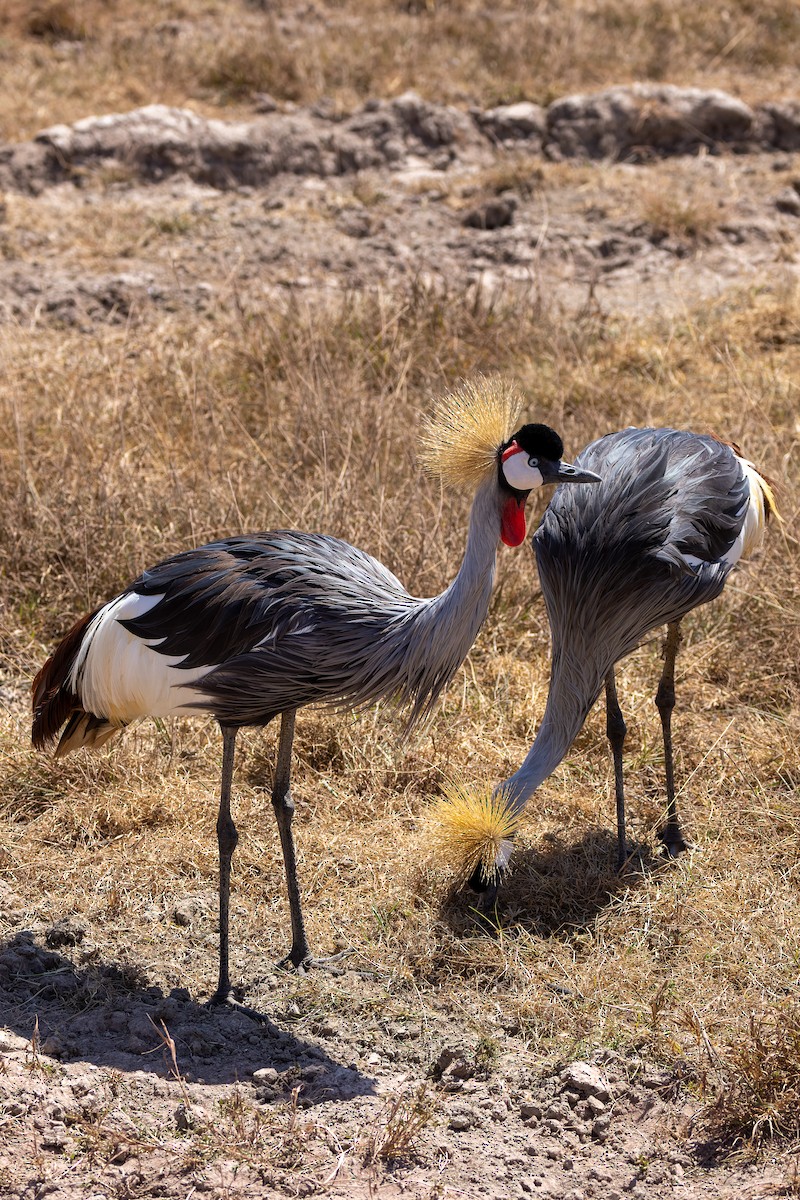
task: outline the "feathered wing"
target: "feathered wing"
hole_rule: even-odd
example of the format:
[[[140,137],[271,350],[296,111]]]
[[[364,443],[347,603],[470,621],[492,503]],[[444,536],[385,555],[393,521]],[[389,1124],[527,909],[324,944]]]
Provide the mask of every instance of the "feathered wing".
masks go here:
[[[81,744],[82,731],[88,744],[139,717],[205,709],[233,723],[265,722],[286,707],[307,702],[329,687],[332,661],[345,662],[351,636],[363,631],[365,615],[376,610],[386,618],[402,617],[413,602],[397,579],[377,561],[337,539],[280,531],[267,535],[229,539],[171,557],[144,572],[119,596],[77,624],[38,675],[34,690],[34,743],[40,747],[52,740],[65,720],[69,721],[60,745],[61,754]],[[245,690],[242,673],[253,661],[258,671]],[[339,645],[330,645],[338,631]]]
[[[714,599],[721,591],[732,564],[724,558],[740,534],[748,507],[749,487],[733,451],[713,438],[667,429],[630,429],[598,439],[578,456],[577,463],[602,475],[602,483],[590,489],[558,488],[532,540],[553,635],[554,671],[563,653],[584,664],[584,677],[591,675],[594,701],[612,664],[635,648],[649,630],[678,619],[694,607]]]
[[[412,704],[411,722],[425,714],[463,661],[484,616],[491,589],[492,569],[480,567],[472,608],[457,626],[447,620],[446,605],[457,584],[430,600],[413,599],[394,575],[374,558],[335,538],[280,530],[269,534],[228,539],[171,557],[143,573],[127,590],[77,625],[41,671],[34,694],[34,741],[41,748],[55,737],[64,721],[68,722],[57,751],[61,755],[83,744],[100,745],[117,729],[141,717],[210,712],[226,725],[265,724],[282,711],[316,702],[345,707],[361,707],[381,699]]]
[[[195,706],[209,709],[225,724],[263,724],[282,711],[316,702],[355,707],[383,698],[412,699],[423,681],[403,676],[393,649],[406,649],[405,628],[423,603],[412,598],[392,573],[370,556],[335,538],[285,532],[260,541],[263,557],[253,557],[242,571],[223,571],[212,588],[198,598],[198,609],[213,621],[217,607],[223,620],[228,609],[240,602],[237,626],[245,634],[232,644],[229,633],[216,645],[214,665],[196,686],[201,695]],[[166,640],[162,648],[174,654],[194,641],[188,630],[184,641]],[[147,616],[134,631],[148,637]],[[246,543],[236,548],[247,555],[251,547]]]

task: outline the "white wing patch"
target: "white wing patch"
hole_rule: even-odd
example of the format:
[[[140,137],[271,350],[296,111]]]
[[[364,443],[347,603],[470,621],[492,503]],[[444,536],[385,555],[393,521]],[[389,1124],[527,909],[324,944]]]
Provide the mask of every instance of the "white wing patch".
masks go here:
[[[735,455],[749,488],[749,496],[740,532],[727,552],[717,561],[732,567],[741,559],[749,557],[759,546],[766,527],[769,510],[765,495],[764,481],[754,464],[740,456]],[[692,566],[707,565],[703,560],[686,554],[686,559]]]
[[[762,477],[752,462],[737,456],[739,462],[749,486],[750,494],[750,501],[741,533],[742,543],[741,556],[746,558],[758,548],[765,530],[769,513]]]
[[[154,608],[164,595],[144,596],[135,592],[126,592],[108,604],[96,616],[87,630],[70,675],[70,685],[87,711],[100,714],[115,725],[123,725],[144,716],[197,715],[197,709],[189,706],[204,697],[190,685],[213,669],[213,664],[187,669],[179,669],[185,656],[162,655],[153,651],[164,639],[143,640],[128,631],[120,622],[138,617]]]

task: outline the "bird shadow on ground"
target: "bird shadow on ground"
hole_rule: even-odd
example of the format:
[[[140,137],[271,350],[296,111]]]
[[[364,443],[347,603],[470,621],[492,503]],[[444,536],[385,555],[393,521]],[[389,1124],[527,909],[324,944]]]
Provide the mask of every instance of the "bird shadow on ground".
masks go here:
[[[501,884],[492,911],[480,915],[480,898],[469,892],[453,893],[443,904],[442,917],[452,930],[462,936],[470,930],[485,934],[494,928],[507,936],[517,930],[539,938],[571,938],[589,925],[619,895],[645,885],[653,874],[669,865],[667,860],[646,843],[629,844],[629,855],[622,872],[616,869],[617,839],[608,830],[589,830],[576,842],[566,842],[555,834],[546,835],[544,847],[522,847],[515,850],[509,872]]]
[[[223,1006],[214,1009],[192,1000],[187,990],[179,988],[166,995],[158,986],[149,986],[135,969],[93,959],[80,966],[58,950],[50,949],[30,930],[21,930],[0,946],[0,1026],[29,1041],[32,1060],[41,1055],[67,1062],[78,1060],[126,1073],[145,1070],[166,1079],[177,1078],[176,1069],[189,1083],[218,1084],[241,1082],[263,1067],[273,1067],[288,1079],[296,1074],[303,1083],[302,1105],[307,1107],[331,1097],[347,1098],[374,1093],[374,1081],[353,1067],[336,1062],[318,1045],[284,1029],[264,1015],[259,1022],[236,1009]]]

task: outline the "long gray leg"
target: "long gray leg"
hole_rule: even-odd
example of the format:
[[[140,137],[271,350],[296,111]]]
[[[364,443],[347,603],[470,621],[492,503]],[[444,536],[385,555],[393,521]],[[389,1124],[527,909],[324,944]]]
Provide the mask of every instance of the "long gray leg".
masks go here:
[[[623,769],[623,748],[627,727],[618,700],[615,679],[615,673],[613,665],[606,677],[605,683],[606,695],[606,731],[613,753],[618,844],[617,861],[617,869],[621,871],[627,858]]]
[[[225,1003],[230,999],[231,989],[229,970],[229,916],[231,860],[238,841],[238,834],[231,815],[230,800],[237,729],[233,727],[221,726],[223,741],[223,752],[220,803],[217,824],[217,833],[219,853],[219,976],[218,987],[210,1003]]]
[[[282,966],[292,966],[300,973],[311,967],[320,967],[337,972],[336,963],[351,952],[347,950],[325,958],[314,958],[311,954],[305,929],[297,873],[296,855],[292,827],[295,806],[290,793],[290,772],[296,710],[287,710],[282,715],[276,766],[272,794],[272,803],[278,827],[285,867],[292,929],[292,944],[289,954],[277,965]]]
[[[664,666],[655,700],[661,719],[664,746],[667,800],[666,820],[658,835],[669,857],[676,857],[687,849],[688,845],[683,835],[678,818],[675,791],[671,717],[675,702],[674,674],[676,657],[681,639],[680,622],[668,624],[663,652]]]
[[[276,765],[272,793],[272,803],[278,827],[284,861],[291,920],[292,936],[292,948],[281,965],[290,964],[299,969],[311,956],[304,924],[297,873],[296,855],[292,828],[295,806],[290,794],[290,772],[296,710],[287,710],[282,715]]]

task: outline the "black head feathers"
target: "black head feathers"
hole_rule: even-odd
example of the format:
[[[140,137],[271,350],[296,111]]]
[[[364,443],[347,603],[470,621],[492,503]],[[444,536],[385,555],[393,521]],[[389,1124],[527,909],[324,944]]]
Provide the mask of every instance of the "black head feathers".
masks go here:
[[[506,449],[514,440],[527,455],[552,461],[559,461],[563,455],[563,443],[559,435],[550,427],[544,424],[536,423],[528,423],[520,428],[501,449]]]

